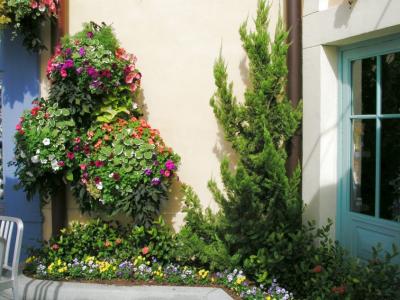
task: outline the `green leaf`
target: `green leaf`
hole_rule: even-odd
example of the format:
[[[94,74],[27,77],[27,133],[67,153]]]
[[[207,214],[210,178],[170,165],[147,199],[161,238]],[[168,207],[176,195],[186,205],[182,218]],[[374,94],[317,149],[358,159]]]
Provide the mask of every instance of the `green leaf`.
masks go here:
[[[73,172],[70,170],[68,170],[66,175],[66,179],[71,182],[73,181],[74,177]]]

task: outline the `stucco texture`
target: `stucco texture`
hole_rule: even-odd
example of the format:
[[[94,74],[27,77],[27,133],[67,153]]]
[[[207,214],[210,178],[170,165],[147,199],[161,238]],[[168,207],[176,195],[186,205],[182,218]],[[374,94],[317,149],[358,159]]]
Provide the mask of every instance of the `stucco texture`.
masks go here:
[[[143,75],[142,86],[142,97],[146,110],[146,117],[153,128],[158,128],[167,145],[171,146],[182,158],[179,170],[179,181],[173,185],[170,200],[163,205],[162,213],[166,220],[177,230],[182,225],[183,219],[180,189],[180,183],[190,184],[199,196],[204,207],[210,206],[213,210],[218,209],[207,187],[207,181],[212,177],[220,183],[219,167],[222,156],[232,151],[225,141],[209,104],[209,100],[215,90],[213,75],[213,65],[220,51],[227,62],[230,79],[234,82],[234,91],[239,101],[243,100],[243,95],[248,78],[246,57],[241,45],[238,30],[241,23],[249,17],[249,24],[255,15],[257,6],[257,0],[201,0],[120,0],[116,1],[96,0],[69,0],[69,33],[74,34],[82,28],[82,24],[89,21],[111,23],[122,46],[138,57],[137,65]],[[78,219],[83,220],[87,218],[81,215],[71,195],[68,195],[68,220]],[[279,12],[283,11],[282,0],[276,0],[271,3],[271,32],[273,32]],[[49,216],[44,225],[47,233],[50,227]]]

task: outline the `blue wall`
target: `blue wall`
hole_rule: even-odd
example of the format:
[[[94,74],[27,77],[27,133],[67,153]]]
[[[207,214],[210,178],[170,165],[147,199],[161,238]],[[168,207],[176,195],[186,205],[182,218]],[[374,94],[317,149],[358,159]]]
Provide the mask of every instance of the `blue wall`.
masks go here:
[[[38,97],[40,93],[39,76],[39,55],[28,52],[22,45],[21,39],[11,40],[11,34],[9,30],[4,30],[0,35],[0,70],[4,89],[3,94],[2,122],[3,130],[3,159],[4,181],[4,214],[21,218],[24,223],[24,232],[23,251],[32,246],[42,239],[42,218],[40,208],[40,203],[38,197],[28,202],[23,191],[13,189],[18,180],[14,175],[15,169],[13,166],[8,166],[8,162],[13,160],[13,156],[15,127],[24,109],[30,108],[33,98]]]

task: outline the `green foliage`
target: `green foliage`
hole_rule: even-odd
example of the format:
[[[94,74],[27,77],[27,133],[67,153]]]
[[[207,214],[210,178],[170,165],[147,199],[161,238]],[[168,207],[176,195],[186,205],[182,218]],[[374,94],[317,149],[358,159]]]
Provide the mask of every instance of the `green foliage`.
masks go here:
[[[232,257],[229,255],[228,250],[223,242],[218,236],[220,215],[213,215],[210,209],[202,210],[199,199],[191,187],[183,185],[184,201],[184,207],[182,211],[186,213],[185,220],[185,225],[177,235],[177,246],[174,250],[173,255],[178,262],[194,266],[205,266],[213,270],[223,270],[233,268],[238,262],[236,256]]]
[[[329,238],[330,224],[322,228],[316,228],[314,223],[302,226],[302,206],[299,190],[301,172],[299,166],[292,175],[288,177],[285,167],[287,158],[286,147],[297,129],[301,120],[301,104],[294,109],[285,94],[287,70],[286,66],[287,42],[287,34],[281,21],[278,22],[274,42],[270,39],[267,28],[269,8],[264,0],[260,0],[256,17],[254,21],[255,31],[248,31],[246,22],[240,28],[240,36],[249,60],[250,83],[245,93],[245,103],[238,102],[234,96],[232,83],[228,83],[228,78],[225,63],[221,56],[217,60],[214,67],[215,82],[217,89],[211,100],[211,105],[218,120],[224,130],[225,136],[239,156],[239,163],[235,166],[231,166],[227,158],[222,162],[221,169],[224,191],[220,190],[214,181],[209,181],[209,187],[222,210],[219,219],[218,236],[225,244],[230,255],[238,255],[246,273],[252,274],[259,283],[271,284],[275,278],[293,293],[299,299],[399,299],[399,291],[392,286],[399,286],[399,267],[391,263],[392,255],[388,254],[385,259],[376,264],[377,252],[371,261],[365,264],[347,256],[344,250]]]
[[[29,111],[25,111],[17,126],[15,155],[16,159],[12,164],[16,166],[16,173],[20,180],[18,187],[24,189],[29,199],[33,197],[37,191],[40,193],[42,200],[46,200],[50,196],[54,196],[59,187],[62,183],[62,179],[69,180],[69,170],[75,167],[74,162],[69,159],[66,155],[66,148],[69,148],[76,135],[75,123],[71,117],[68,109],[58,107],[57,103],[51,105],[42,98],[34,101],[35,106]]]
[[[228,84],[226,67],[222,57],[218,58],[213,69],[217,90],[211,100],[211,105],[218,120],[223,127],[226,137],[241,158],[233,172],[226,158],[221,165],[221,172],[226,194],[219,190],[215,182],[210,181],[209,187],[224,213],[224,237],[228,244],[231,252],[240,254],[243,259],[257,253],[260,248],[265,249],[267,253],[271,246],[270,241],[276,235],[294,232],[301,224],[301,202],[299,190],[300,174],[299,168],[291,178],[287,176],[285,166],[287,155],[285,146],[298,128],[301,118],[301,106],[294,109],[285,94],[287,69],[286,67],[287,35],[280,20],[278,24],[274,42],[270,40],[267,28],[269,7],[264,1],[260,1],[255,22],[255,32],[247,31],[247,22],[240,27],[241,40],[249,59],[250,84],[246,91],[244,103],[239,103],[232,94],[232,84]]]

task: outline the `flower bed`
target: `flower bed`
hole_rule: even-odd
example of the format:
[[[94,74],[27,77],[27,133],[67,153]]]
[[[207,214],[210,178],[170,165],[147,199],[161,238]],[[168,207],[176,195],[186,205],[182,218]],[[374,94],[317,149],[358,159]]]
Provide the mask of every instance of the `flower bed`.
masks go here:
[[[136,227],[131,229],[111,226],[98,220],[87,224],[74,223],[71,228],[64,230],[62,234],[26,260],[25,273],[38,279],[61,280],[87,280],[96,282],[104,280],[108,281],[125,280],[130,283],[182,285],[187,286],[217,286],[227,289],[233,294],[244,299],[293,299],[293,296],[274,280],[270,286],[255,286],[241,270],[235,269],[231,271],[212,271],[205,267],[192,266],[189,262],[176,262],[170,254],[179,243],[161,221],[155,223],[151,229],[145,231],[143,227]]]

